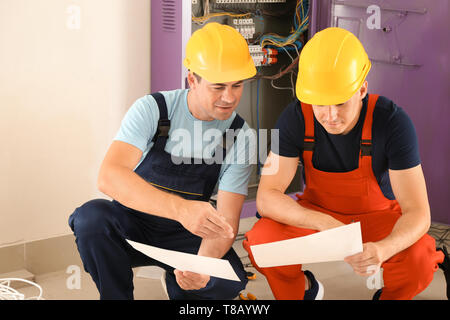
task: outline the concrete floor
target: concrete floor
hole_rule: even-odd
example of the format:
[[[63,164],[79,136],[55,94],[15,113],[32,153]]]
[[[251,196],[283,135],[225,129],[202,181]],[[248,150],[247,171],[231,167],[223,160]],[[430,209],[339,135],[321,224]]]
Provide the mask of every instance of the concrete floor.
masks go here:
[[[367,278],[361,277],[353,273],[352,269],[344,262],[328,262],[330,263],[305,264],[302,270],[309,270],[313,272],[318,280],[323,283],[325,291],[324,300],[370,300],[377,289],[368,289],[366,284]],[[69,289],[66,283],[70,276],[64,269],[59,272],[37,276],[35,281],[43,288],[43,297],[47,300],[95,300],[99,298],[98,292],[90,276],[81,269],[81,280],[79,289]],[[160,280],[161,269],[154,267],[146,267],[147,269],[134,269],[135,300],[141,300],[166,299]],[[443,272],[439,269],[435,274],[432,282],[427,289],[417,296],[414,300],[446,300],[446,285]],[[256,279],[249,282],[243,293],[252,293],[258,300],[273,300],[274,298],[264,276],[260,274],[252,267],[248,267],[247,270],[257,273]],[[242,240],[237,240],[233,246],[245,265],[249,261],[246,251],[242,247]],[[256,218],[241,219],[240,234],[250,229],[256,220]],[[37,295],[37,289],[32,287],[26,287],[17,289],[27,297]],[[138,276],[145,271],[151,274],[152,278]]]

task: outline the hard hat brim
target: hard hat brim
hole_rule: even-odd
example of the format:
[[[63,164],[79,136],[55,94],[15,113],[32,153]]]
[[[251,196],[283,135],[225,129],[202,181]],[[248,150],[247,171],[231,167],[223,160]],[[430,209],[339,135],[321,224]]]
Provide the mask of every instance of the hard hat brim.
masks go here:
[[[238,70],[221,71],[215,70],[206,70],[196,69],[194,72],[209,82],[214,83],[222,83],[239,81],[244,80],[251,78],[255,76],[257,72],[256,68],[253,63],[248,63],[245,68],[242,68]],[[188,69],[190,69],[186,59],[183,61],[183,65]]]

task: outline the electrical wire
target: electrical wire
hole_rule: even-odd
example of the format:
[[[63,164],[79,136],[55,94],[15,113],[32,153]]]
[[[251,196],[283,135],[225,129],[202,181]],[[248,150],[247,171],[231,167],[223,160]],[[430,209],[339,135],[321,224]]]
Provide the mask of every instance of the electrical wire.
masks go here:
[[[293,77],[294,72],[292,70],[290,73],[290,79],[292,90],[292,94],[294,99],[295,97],[295,86],[294,82]]]
[[[260,79],[258,79],[257,82],[257,93],[256,104],[257,130],[257,175],[260,175],[261,171],[261,165],[259,155],[259,149],[260,151],[259,144],[260,139],[259,136],[260,129],[259,120],[259,93],[260,83]]]
[[[42,297],[42,287],[37,284],[31,281],[23,279],[17,278],[2,278],[0,281],[0,300],[44,300]],[[21,293],[15,289],[11,287],[11,281],[15,281],[24,282],[30,284],[39,289],[39,295],[28,298],[26,298],[24,294]]]
[[[309,10],[309,4],[308,6],[308,10],[305,16],[304,8],[303,4],[304,0],[298,0],[297,2],[294,19],[294,24],[295,30],[292,34],[287,37],[282,37],[276,34],[270,33],[265,35],[261,37],[261,46],[264,47],[270,44],[279,47],[287,46],[292,44],[296,42],[299,37],[307,28],[309,24],[309,18],[307,14]]]
[[[277,86],[272,82],[276,79],[271,79],[271,81],[270,82],[272,87],[276,89],[283,90],[290,90],[292,93],[294,97],[295,95],[295,90],[292,85],[292,87],[279,87]]]
[[[295,50],[297,54],[297,56],[301,55],[299,53],[299,49],[298,51],[297,45],[293,44],[292,45],[292,46]],[[287,50],[286,47],[285,50]]]
[[[284,70],[280,70],[277,74],[266,76],[268,75],[262,75],[258,73],[252,80],[263,79],[270,79],[272,87],[277,89],[281,89],[273,83],[273,80],[278,79],[291,71],[291,83],[293,82],[292,77],[293,69],[297,66],[299,58],[299,51],[303,45],[302,41],[300,41],[300,36],[307,28],[309,24],[309,19],[308,15],[309,9],[309,1],[306,2],[308,5],[305,13],[304,0],[298,0],[296,6],[296,12],[294,16],[294,27],[296,28],[295,32],[286,38],[283,38],[275,34],[266,34],[258,37],[261,47],[271,47],[282,48],[291,60],[291,64],[287,66]],[[295,60],[289,52],[289,51],[295,50],[296,56]],[[291,90],[295,90],[292,86]],[[289,88],[282,88],[287,89]]]
[[[294,60],[294,58],[289,54],[288,50],[284,47],[279,47],[281,48],[285,51],[288,56],[290,57],[292,63]]]
[[[295,68],[298,63],[299,57],[298,55],[291,64],[287,67],[285,69],[281,70],[276,74],[267,76],[265,75],[257,74],[256,76],[249,80],[250,81],[261,79],[270,79],[268,80],[276,79],[280,78]]]

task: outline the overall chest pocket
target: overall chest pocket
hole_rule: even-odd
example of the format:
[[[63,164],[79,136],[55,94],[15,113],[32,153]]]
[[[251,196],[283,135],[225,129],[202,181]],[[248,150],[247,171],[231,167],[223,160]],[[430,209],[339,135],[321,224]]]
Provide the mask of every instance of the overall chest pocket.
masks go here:
[[[180,169],[167,168],[159,165],[152,165],[146,174],[145,180],[152,185],[162,190],[177,194],[188,200],[198,200],[204,196],[205,192],[205,187],[206,181],[202,176]]]
[[[329,178],[326,180],[315,177],[311,177],[312,183],[310,188],[316,190],[329,196],[342,197],[353,197],[358,198],[367,197],[369,194],[369,188],[367,179],[363,177],[353,178]]]

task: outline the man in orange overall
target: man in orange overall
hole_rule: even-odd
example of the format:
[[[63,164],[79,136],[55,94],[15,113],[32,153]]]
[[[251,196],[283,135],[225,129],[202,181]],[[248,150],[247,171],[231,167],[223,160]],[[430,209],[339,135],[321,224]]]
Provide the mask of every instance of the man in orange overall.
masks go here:
[[[368,84],[366,80],[371,64],[361,43],[352,33],[340,28],[328,28],[316,34],[305,46],[300,55],[296,92],[298,99],[289,105],[279,118],[276,126],[280,135],[278,154],[272,151],[269,155],[263,170],[257,195],[257,209],[262,217],[247,234],[243,244],[253,264],[266,277],[276,299],[320,299],[323,295],[323,287],[309,271],[302,272],[301,265],[261,268],[255,263],[250,246],[304,236],[328,229],[359,221],[361,225],[363,252],[344,259],[359,276],[370,276],[383,267],[384,287],[376,292],[373,299],[411,299],[426,288],[432,280],[434,272],[442,265],[448,279],[448,255],[446,251],[436,249],[434,239],[426,234],[430,226],[430,211],[425,182],[421,166],[414,126],[405,112],[390,100],[384,97],[368,93]],[[284,193],[294,177],[299,160],[303,163],[306,188],[296,201]],[[278,162],[276,173],[265,174],[271,166]]]

